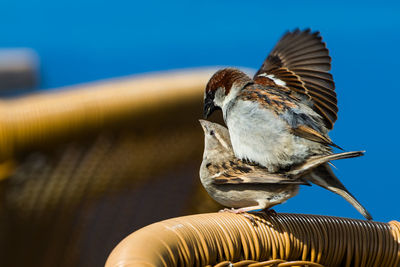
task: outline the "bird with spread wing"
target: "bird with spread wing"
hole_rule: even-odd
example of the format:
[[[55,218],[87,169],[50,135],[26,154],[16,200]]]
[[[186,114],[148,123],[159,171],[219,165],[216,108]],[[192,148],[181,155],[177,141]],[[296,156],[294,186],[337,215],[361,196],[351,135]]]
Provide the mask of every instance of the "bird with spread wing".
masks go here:
[[[279,173],[289,170],[295,165],[304,164],[308,159],[318,156],[327,156],[332,154],[332,147],[341,148],[332,142],[328,135],[328,131],[332,129],[337,117],[338,108],[333,77],[329,72],[331,68],[331,60],[328,50],[319,33],[308,30],[296,30],[285,34],[273,49],[252,79],[243,72],[234,68],[227,68],[217,71],[211,78],[206,86],[204,98],[204,115],[206,119],[215,110],[221,108],[224,120],[228,128],[234,154],[240,160],[256,164],[267,169],[269,173]],[[333,173],[328,163],[324,163],[317,167],[307,174],[307,180],[341,195],[362,207],[354,197],[348,193],[344,186]],[[370,215],[365,211],[363,215],[370,220]]]

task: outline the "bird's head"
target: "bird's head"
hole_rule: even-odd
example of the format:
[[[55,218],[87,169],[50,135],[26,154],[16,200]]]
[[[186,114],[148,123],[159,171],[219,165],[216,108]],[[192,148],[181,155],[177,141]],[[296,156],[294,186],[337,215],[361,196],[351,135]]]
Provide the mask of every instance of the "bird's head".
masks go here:
[[[205,145],[204,152],[205,156],[208,154],[214,153],[219,156],[223,157],[224,154],[229,155],[233,155],[233,151],[228,129],[221,125],[209,121],[203,120],[199,120],[204,132],[205,140]]]
[[[234,68],[226,68],[216,72],[211,78],[208,83],[205,90],[204,99],[204,118],[208,118],[216,109],[222,109],[224,105],[234,98],[241,89],[250,82],[252,81],[246,74],[239,70]]]

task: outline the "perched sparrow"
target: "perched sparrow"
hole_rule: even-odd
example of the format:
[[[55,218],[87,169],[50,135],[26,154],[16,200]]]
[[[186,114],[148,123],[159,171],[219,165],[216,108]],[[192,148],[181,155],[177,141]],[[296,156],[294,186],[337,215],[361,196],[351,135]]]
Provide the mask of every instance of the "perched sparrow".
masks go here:
[[[225,206],[235,208],[237,208],[231,212],[240,213],[251,211],[267,209],[275,205],[283,202],[297,194],[298,190],[298,186],[304,184],[309,185],[308,181],[313,182],[331,191],[340,195],[353,205],[365,218],[372,219],[367,210],[360,204],[334,175],[327,164],[329,161],[333,160],[357,157],[363,155],[363,151],[347,152],[322,156],[315,156],[309,157],[306,161],[301,164],[292,166],[292,168],[284,172],[276,173],[270,173],[267,168],[253,163],[247,163],[235,157],[230,139],[228,130],[224,127],[218,124],[203,120],[200,120],[205,136],[205,145],[202,163],[200,169],[200,178],[203,185],[207,191],[216,201]],[[312,177],[317,174],[328,179],[321,181]]]
[[[271,173],[286,169],[296,164],[300,164],[310,157],[317,155],[330,155],[332,146],[338,147],[330,140],[327,134],[328,130],[333,128],[333,124],[337,118],[337,102],[332,75],[328,73],[331,59],[328,51],[318,32],[312,33],[308,30],[303,31],[295,30],[284,35],[267,58],[260,69],[252,79],[238,69],[231,68],[223,69],[214,74],[208,83],[205,92],[204,117],[206,118],[216,109],[222,109],[224,119],[228,128],[235,155],[241,159],[257,163],[267,168]]]

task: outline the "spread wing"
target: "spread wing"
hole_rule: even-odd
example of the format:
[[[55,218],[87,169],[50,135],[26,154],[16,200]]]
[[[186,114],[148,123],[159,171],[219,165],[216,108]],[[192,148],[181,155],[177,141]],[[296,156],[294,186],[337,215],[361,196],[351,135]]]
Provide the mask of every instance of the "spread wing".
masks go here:
[[[331,59],[327,48],[318,32],[313,33],[308,29],[303,31],[297,30],[286,33],[277,44],[271,52],[259,70],[255,75],[254,79],[256,82],[263,77],[277,78],[285,83],[284,86],[294,91],[299,95],[311,100],[311,106],[317,113],[321,115],[327,128],[332,129],[333,125],[337,118],[338,107],[333,78],[329,72],[331,67]]]
[[[213,184],[309,184],[302,180],[289,178],[284,175],[275,173],[269,173],[266,168],[261,167],[257,165],[253,165],[247,164],[239,160],[230,161],[230,167],[226,169],[227,166],[222,165],[217,167],[220,171],[213,179]]]
[[[276,115],[279,116],[287,122],[290,129],[293,134],[306,139],[326,145],[333,146],[337,148],[342,149],[331,141],[329,137],[325,134],[323,134],[324,130],[322,128],[323,122],[319,116],[302,112],[300,105],[299,100],[291,94],[286,91],[287,89],[275,86],[269,87],[255,83],[257,84],[252,84],[244,88],[241,92],[239,96],[240,99],[259,103],[261,107],[267,108],[275,112]]]

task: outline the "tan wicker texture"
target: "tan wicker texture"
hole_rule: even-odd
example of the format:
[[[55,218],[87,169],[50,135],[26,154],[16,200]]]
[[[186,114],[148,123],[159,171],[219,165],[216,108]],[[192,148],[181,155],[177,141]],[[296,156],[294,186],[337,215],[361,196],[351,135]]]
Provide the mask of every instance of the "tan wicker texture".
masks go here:
[[[213,213],[182,217],[168,220],[153,224],[133,233],[122,241],[114,250],[106,263],[106,267],[141,266],[256,266],[399,266],[400,260],[400,223],[393,221],[388,224],[368,221],[322,216],[295,214],[280,214],[272,215],[262,214],[252,215],[255,220],[254,224],[245,216],[228,213]]]
[[[210,200],[199,184],[198,171],[202,153],[203,134],[197,119],[201,117],[203,89],[213,70],[199,69],[187,71],[159,73],[109,81],[68,88],[54,92],[31,95],[0,102],[0,157],[3,161],[0,165],[0,251],[1,266],[103,266],[111,250],[122,238],[136,229],[160,220],[194,212],[215,210],[219,207]]]

